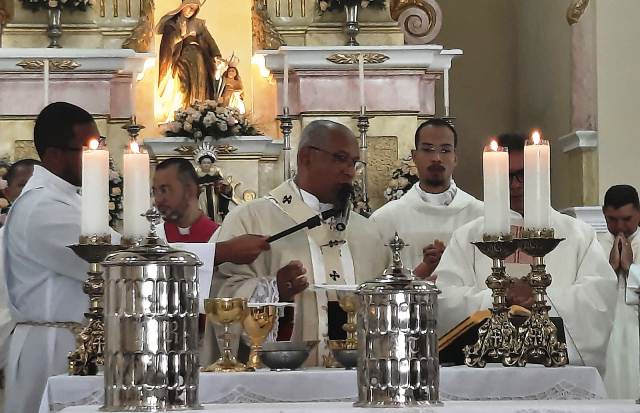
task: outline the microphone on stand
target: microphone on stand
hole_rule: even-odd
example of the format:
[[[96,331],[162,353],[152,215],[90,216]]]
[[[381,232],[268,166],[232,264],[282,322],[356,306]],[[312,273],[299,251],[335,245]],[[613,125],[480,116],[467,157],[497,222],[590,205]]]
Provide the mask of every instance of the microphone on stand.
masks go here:
[[[346,184],[340,188],[334,208],[321,213],[310,218],[306,221],[296,225],[269,237],[266,242],[271,243],[303,229],[311,229],[321,225],[323,220],[324,221],[331,218],[335,218],[335,228],[339,231],[344,231],[348,223],[350,210],[352,206],[351,201],[353,194],[353,186]]]

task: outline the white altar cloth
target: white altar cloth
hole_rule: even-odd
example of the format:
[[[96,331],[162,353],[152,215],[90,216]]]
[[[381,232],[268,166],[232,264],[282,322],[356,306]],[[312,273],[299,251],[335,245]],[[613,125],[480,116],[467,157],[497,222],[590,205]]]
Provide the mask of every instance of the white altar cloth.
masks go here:
[[[622,401],[608,400],[575,401],[561,400],[527,401],[455,401],[445,402],[443,407],[406,408],[402,409],[402,413],[548,413],[640,413],[640,405],[635,404],[635,401],[627,400]],[[205,405],[203,410],[192,410],[182,411],[186,413],[198,413],[212,411],[231,413],[360,413],[397,413],[399,409],[366,409],[353,407],[351,403],[345,402],[337,402],[331,403],[325,402],[323,403],[289,403],[267,404],[235,404],[217,405],[213,404]],[[79,406],[64,409],[62,413],[95,413],[100,412],[98,406]]]
[[[546,368],[539,366],[531,366],[524,368],[505,368],[501,366],[490,365],[483,369],[468,368],[463,366],[441,368],[440,389],[442,400],[574,400],[603,399],[607,397],[603,381],[594,367],[568,366],[561,368]],[[298,403],[303,402],[344,402],[357,400],[356,370],[330,369],[319,368],[289,372],[272,372],[265,370],[254,372],[218,374],[201,372],[199,393],[201,404],[275,403],[282,402]],[[93,405],[100,406],[103,402],[103,376],[74,376],[60,375],[49,379],[43,395],[39,413],[57,412],[68,406]]]

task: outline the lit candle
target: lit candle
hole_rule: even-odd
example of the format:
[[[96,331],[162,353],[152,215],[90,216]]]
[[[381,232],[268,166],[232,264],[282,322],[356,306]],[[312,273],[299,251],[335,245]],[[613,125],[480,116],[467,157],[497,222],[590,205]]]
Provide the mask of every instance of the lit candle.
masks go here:
[[[360,52],[358,62],[359,60],[359,85],[360,91],[360,108],[365,107],[366,102],[365,101],[364,69],[364,58],[362,52],[361,54]]]
[[[147,218],[140,215],[147,211],[150,207],[150,178],[149,157],[148,153],[141,153],[139,146],[136,142],[132,142],[128,152],[124,154],[123,163],[123,204],[124,220],[123,227],[124,237],[136,239],[147,236],[149,229],[149,224]]]
[[[88,236],[109,234],[109,214],[108,210],[109,198],[109,153],[107,150],[98,148],[98,141],[94,139],[90,143],[89,148],[83,151],[82,160],[82,165],[81,234]]]
[[[531,134],[531,140],[527,142],[524,151],[524,160],[525,164],[524,173],[524,222],[525,228],[536,229],[544,229],[550,227],[550,149],[548,141],[542,140],[540,132],[536,130]]]
[[[483,155],[484,204],[484,233],[490,235],[510,234],[510,223],[509,219],[510,213],[509,180],[509,159],[507,149],[499,146],[494,139],[489,146],[485,147]]]
[[[288,57],[285,53],[284,60],[283,77],[283,113],[287,114],[286,113],[289,105],[289,68]]]
[[[44,78],[44,107],[48,106],[50,99],[49,94],[50,72],[50,63],[48,59],[45,59],[44,62],[43,74]]]

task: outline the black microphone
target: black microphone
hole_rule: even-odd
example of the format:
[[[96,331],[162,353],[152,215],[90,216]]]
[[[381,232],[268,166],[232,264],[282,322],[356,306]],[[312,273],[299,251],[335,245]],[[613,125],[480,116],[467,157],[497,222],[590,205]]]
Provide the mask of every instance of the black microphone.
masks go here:
[[[311,229],[321,225],[322,221],[337,216],[341,211],[335,209],[331,209],[314,216],[302,223],[296,225],[269,237],[266,242],[270,243],[273,242],[289,235],[303,229]]]

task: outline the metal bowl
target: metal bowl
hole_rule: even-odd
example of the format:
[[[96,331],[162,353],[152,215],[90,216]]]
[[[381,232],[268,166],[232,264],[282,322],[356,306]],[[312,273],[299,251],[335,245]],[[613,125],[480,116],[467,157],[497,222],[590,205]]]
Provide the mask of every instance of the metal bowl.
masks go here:
[[[332,352],[334,357],[344,368],[348,369],[352,369],[357,367],[358,355],[358,351],[351,342],[350,344],[347,340],[329,340],[329,347]]]
[[[295,370],[301,367],[308,357],[311,350],[317,345],[318,341],[307,341],[305,342],[272,342],[264,343],[261,351],[259,351],[260,357],[263,363],[272,370],[278,371]]]

